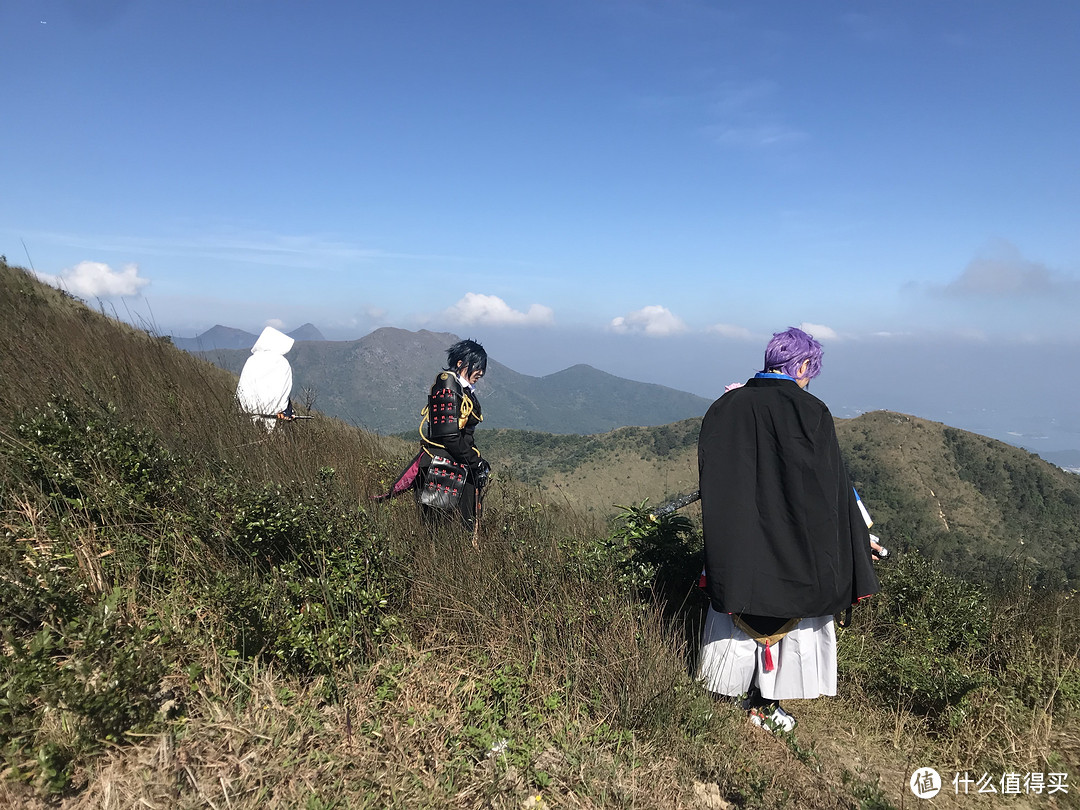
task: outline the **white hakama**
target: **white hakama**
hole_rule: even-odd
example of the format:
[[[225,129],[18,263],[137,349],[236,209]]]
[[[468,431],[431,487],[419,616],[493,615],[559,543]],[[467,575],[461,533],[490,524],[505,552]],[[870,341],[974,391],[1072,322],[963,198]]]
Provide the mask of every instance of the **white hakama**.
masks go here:
[[[717,612],[710,605],[702,637],[699,678],[710,692],[732,696],[745,694],[754,683],[765,700],[807,699],[836,695],[837,659],[835,624],[832,616],[803,619],[777,643],[769,645],[773,668],[766,673],[766,647],[736,626],[730,614]]]

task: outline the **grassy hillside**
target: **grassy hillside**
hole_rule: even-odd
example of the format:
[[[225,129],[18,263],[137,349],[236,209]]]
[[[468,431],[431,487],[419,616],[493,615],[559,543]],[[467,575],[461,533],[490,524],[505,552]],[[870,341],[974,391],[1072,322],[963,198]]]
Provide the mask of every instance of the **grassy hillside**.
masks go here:
[[[545,498],[565,502],[601,518],[609,518],[618,512],[616,505],[639,504],[647,499],[654,505],[672,495],[697,489],[696,443],[701,419],[691,419],[653,428],[625,427],[603,434],[566,436],[524,431],[481,429],[477,434],[478,445],[497,473],[529,485]]]
[[[1080,588],[1080,478],[1013,446],[927,420],[881,410],[837,423],[837,432],[852,479],[875,519],[875,530],[893,550],[917,550],[962,578],[987,581],[1025,568],[1035,583],[1056,588]],[[530,485],[545,497],[561,500],[601,517],[617,514],[617,504],[660,503],[675,495],[697,489],[696,443],[700,420],[687,420],[656,428],[626,428],[595,436],[562,436],[516,431],[481,431],[477,441],[498,472]],[[685,513],[695,515],[693,505]]]
[[[882,573],[885,589],[841,634],[841,697],[791,703],[801,723],[793,737],[776,739],[754,728],[731,705],[713,701],[689,676],[699,600],[692,585],[700,541],[685,522],[651,523],[630,511],[614,527],[502,475],[487,495],[478,552],[456,529],[429,531],[407,499],[375,504],[412,447],[323,417],[263,432],[233,409],[234,378],[154,337],[116,322],[0,263],[0,806],[83,808],[523,808],[900,807],[913,763],[948,770],[1065,772],[1078,758],[1075,721],[1080,713],[1080,620],[1074,599],[1030,587],[992,593],[972,588],[908,554]],[[1071,795],[1037,796],[1037,807],[1067,807]],[[1014,797],[980,796],[980,806],[1022,806]],[[972,798],[941,796],[934,806],[968,807]],[[653,601],[656,582],[665,583],[670,603]],[[674,429],[655,451],[683,441]]]
[[[991,439],[937,423],[888,412],[874,412],[846,422],[840,432],[849,469],[880,527],[899,547],[917,548],[929,557],[944,561],[948,570],[983,581],[1027,568],[1035,582],[1055,587],[1080,587],[1080,476],[1066,472],[1021,449]]]

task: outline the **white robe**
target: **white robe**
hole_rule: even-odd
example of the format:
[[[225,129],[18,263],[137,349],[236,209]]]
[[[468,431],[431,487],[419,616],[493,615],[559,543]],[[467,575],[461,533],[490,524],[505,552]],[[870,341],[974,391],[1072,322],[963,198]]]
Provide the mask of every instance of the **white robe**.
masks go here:
[[[763,698],[771,700],[814,698],[824,695],[835,696],[837,692],[837,652],[834,619],[830,616],[804,619],[771,648],[773,670],[765,672],[765,645],[756,641],[736,626],[730,614],[718,612],[710,606],[703,633],[699,677],[708,691],[718,694],[737,696],[747,692],[752,683],[756,684]]]
[[[251,414],[253,422],[263,424],[269,432],[276,424],[276,414],[284,411],[288,406],[293,383],[291,366],[284,356],[292,347],[296,340],[271,327],[266,327],[254,345],[241,373],[236,395],[242,409]]]

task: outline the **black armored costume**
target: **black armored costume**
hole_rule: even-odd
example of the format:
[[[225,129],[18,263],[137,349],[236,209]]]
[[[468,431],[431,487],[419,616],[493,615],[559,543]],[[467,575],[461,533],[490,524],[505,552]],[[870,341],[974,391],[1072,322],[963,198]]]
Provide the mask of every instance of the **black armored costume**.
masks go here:
[[[457,342],[447,350],[447,364],[431,386],[420,424],[420,450],[385,495],[376,496],[377,500],[391,499],[408,491],[415,491],[425,515],[458,511],[466,527],[478,531],[477,519],[483,489],[490,473],[490,466],[481,456],[475,445],[474,432],[484,417],[473,388],[487,370],[487,353],[477,341],[468,339]]]
[[[474,431],[483,418],[480,404],[473,390],[463,386],[456,373],[444,370],[436,378],[430,390],[420,429],[421,439],[421,454],[419,463],[420,489],[432,474],[432,463],[435,458],[441,456],[464,466],[467,471],[462,487],[458,508],[465,523],[471,526],[475,520],[477,503],[477,491],[485,482],[489,466],[475,446]]]

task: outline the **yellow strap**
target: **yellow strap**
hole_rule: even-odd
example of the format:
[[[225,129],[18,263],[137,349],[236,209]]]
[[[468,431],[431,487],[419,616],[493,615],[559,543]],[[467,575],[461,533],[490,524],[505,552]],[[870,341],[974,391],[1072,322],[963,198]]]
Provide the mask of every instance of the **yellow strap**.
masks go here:
[[[421,446],[423,450],[425,444],[439,447],[445,450],[445,446],[432,440],[425,432],[424,427],[429,420],[428,408],[426,406],[422,412],[423,417],[420,423],[418,430],[421,442]],[[431,455],[430,451],[428,454]]]
[[[461,414],[458,421],[459,430],[463,430],[466,426],[469,416],[473,413],[474,405],[471,399],[462,391]]]
[[[736,614],[731,614],[735,625],[754,640],[759,643],[768,645],[777,643],[781,640],[792,630],[796,627],[802,618],[791,619],[786,623],[776,632],[770,635],[762,635],[748,625]]]

